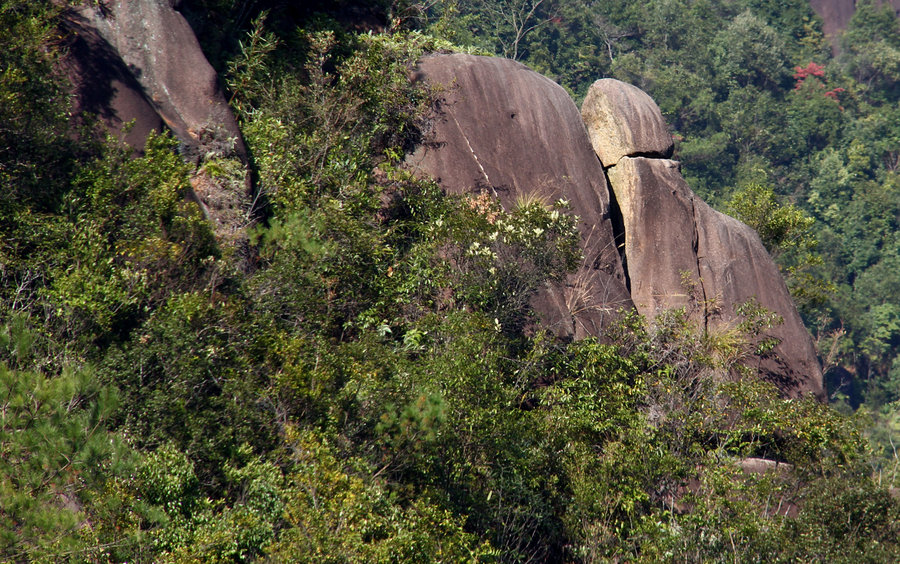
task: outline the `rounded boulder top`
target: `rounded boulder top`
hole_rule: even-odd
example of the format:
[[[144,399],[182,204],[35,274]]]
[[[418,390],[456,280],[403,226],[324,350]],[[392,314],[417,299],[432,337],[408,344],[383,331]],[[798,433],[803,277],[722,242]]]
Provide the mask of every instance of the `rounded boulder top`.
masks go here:
[[[671,156],[674,148],[673,141],[659,107],[650,96],[635,86],[613,79],[596,80],[590,88],[581,108],[582,117],[587,127],[593,148],[605,168],[615,165],[623,156],[653,156],[667,158]]]

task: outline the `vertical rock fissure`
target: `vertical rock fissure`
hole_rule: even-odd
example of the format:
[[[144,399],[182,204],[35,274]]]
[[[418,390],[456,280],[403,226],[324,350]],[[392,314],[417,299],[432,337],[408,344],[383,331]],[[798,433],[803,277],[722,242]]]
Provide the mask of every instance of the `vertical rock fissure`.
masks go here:
[[[619,208],[625,226],[612,209],[611,217],[617,246],[625,233],[627,243],[621,263],[627,262],[628,286],[635,308],[648,319],[673,308],[688,307],[688,319],[707,334],[739,323],[742,317],[734,308],[754,295],[766,309],[782,316],[785,322],[768,333],[781,341],[769,355],[754,355],[760,374],[774,382],[785,395],[795,397],[809,391],[821,398],[825,397],[815,346],[775,265],[750,227],[711,208],[691,190],[674,157],[674,140],[658,105],[644,92],[634,86],[612,79],[600,79],[592,84],[582,104],[582,118],[594,151],[612,182],[610,204]]]
[[[700,262],[699,247],[699,235],[698,222],[695,198],[691,196],[690,200],[691,204],[691,216],[693,231],[692,247],[693,253],[696,258],[696,266],[699,286],[701,291],[702,299],[703,322],[704,326],[704,333],[708,333],[709,315],[709,303],[704,284]]]
[[[499,197],[499,196],[493,186],[486,171],[482,165],[469,140],[468,137],[456,118],[456,117],[451,114],[453,120],[460,132],[475,162],[486,181],[487,185],[491,190],[495,197]]]
[[[613,239],[616,250],[620,257],[624,275],[624,281],[627,291],[631,294],[632,289],[627,260],[626,245],[626,235],[624,219],[622,212],[609,179],[608,169],[603,168],[609,200],[609,215],[613,233]]]

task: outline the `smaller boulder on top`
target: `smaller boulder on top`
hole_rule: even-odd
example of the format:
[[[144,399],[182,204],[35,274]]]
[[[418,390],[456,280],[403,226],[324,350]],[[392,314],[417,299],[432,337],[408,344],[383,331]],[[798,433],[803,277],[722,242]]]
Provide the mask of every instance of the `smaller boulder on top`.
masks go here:
[[[581,111],[592,145],[605,169],[614,165],[624,156],[647,156],[668,158],[672,155],[674,147],[672,138],[658,106],[649,95],[636,87],[614,79],[602,79],[594,82],[584,100]]]

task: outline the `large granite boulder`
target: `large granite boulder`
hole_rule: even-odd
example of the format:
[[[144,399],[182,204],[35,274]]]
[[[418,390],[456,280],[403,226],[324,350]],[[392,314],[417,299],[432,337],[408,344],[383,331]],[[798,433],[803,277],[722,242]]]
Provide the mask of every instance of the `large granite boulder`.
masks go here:
[[[422,59],[417,69],[418,77],[442,89],[437,111],[426,139],[407,160],[407,166],[418,173],[432,177],[448,192],[460,194],[486,192],[496,197],[506,209],[511,209],[520,195],[537,195],[551,201],[561,198],[568,200],[579,219],[578,225],[584,244],[585,262],[565,285],[547,288],[532,302],[545,323],[559,334],[577,337],[597,335],[619,308],[632,306],[616,246],[611,215],[608,187],[600,164],[594,155],[578,110],[562,87],[518,63],[507,59],[455,54],[429,56]]]
[[[150,132],[161,133],[166,130],[165,124],[138,81],[116,51],[88,20],[80,14],[72,12],[66,19],[67,32],[66,39],[67,55],[63,60],[65,71],[73,87],[74,99],[73,113],[77,115],[87,113],[97,117],[113,132],[118,133],[124,143],[137,149],[142,148]]]
[[[210,148],[220,151],[232,151],[246,160],[246,152],[237,123],[218,84],[217,74],[205,57],[190,26],[169,0],[112,0],[101,4],[87,3],[76,10],[74,18],[77,24],[102,38],[101,50],[119,59],[121,65],[128,69],[144,95],[159,116],[182,143],[188,153]],[[117,116],[120,120],[129,116]]]
[[[690,251],[696,247],[697,235],[694,215],[695,201],[692,193],[682,189],[683,180],[669,191],[669,183],[681,179],[677,163],[672,160],[623,157],[617,166],[608,169],[609,181],[614,187],[616,199],[622,214],[624,229],[624,251],[632,299],[641,314],[651,318],[662,310],[690,306],[696,301],[689,288],[700,279],[699,267],[696,258],[691,262],[684,260],[683,250]]]
[[[781,275],[755,231],[737,220],[714,210],[692,192],[681,175],[677,162],[662,158],[622,156],[607,167],[608,178],[622,215],[624,231],[624,251],[632,298],[639,312],[651,320],[665,309],[684,308],[701,329],[712,333],[733,329],[741,319],[736,308],[751,300],[781,317],[783,322],[765,333],[779,341],[772,354],[759,360],[760,373],[789,395],[813,394],[823,398],[822,373],[811,337],[804,326]],[[648,107],[643,93],[636,103],[610,96],[585,98],[594,100],[582,109],[593,140],[620,134],[620,126],[598,131],[595,113],[606,115],[627,114],[639,103],[643,117],[631,120],[634,127],[647,123],[658,124],[663,118],[657,106]],[[632,154],[651,154],[647,145],[631,145]],[[620,145],[627,146],[636,135],[624,135]],[[610,143],[595,148],[598,154]],[[607,81],[602,88],[609,90]]]
[[[593,83],[582,104],[582,114],[593,147],[604,167],[614,166],[622,157],[645,155],[667,158],[672,155],[674,147],[672,137],[657,105],[650,96],[636,87],[614,79],[601,79]]]
[[[737,220],[714,210],[692,192],[681,175],[677,163],[668,159],[637,158],[625,157],[608,170],[610,181],[622,212],[625,229],[625,250],[632,297],[639,312],[651,319],[664,310],[683,307],[699,326],[712,333],[733,329],[740,320],[737,308],[751,300],[780,316],[784,322],[765,332],[779,341],[772,355],[759,360],[760,373],[789,395],[812,393],[821,397],[823,393],[821,371],[812,341],[795,307],[780,273],[754,230]]]
[[[213,178],[198,167],[192,179],[190,198],[196,201],[212,225],[219,242],[247,251],[246,231],[251,188],[247,151],[236,120],[218,83],[217,74],[206,59],[188,22],[174,9],[179,3],[172,0],[108,0],[103,2],[85,3],[67,13],[66,21],[69,52],[63,63],[73,86],[76,112],[93,114],[128,145],[140,152],[150,132],[170,130],[180,142],[180,150],[185,159],[198,165],[208,156],[236,157],[245,166],[232,179]]]

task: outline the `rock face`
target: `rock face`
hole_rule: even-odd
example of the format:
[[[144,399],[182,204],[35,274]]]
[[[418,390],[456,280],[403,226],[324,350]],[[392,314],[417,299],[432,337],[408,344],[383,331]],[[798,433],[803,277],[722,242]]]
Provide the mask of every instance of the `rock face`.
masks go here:
[[[103,10],[91,5],[83,6],[76,11],[78,24],[103,39],[101,49],[118,58],[121,65],[130,70],[133,80],[140,85],[141,92],[167,126],[190,150],[199,150],[204,145],[214,142],[233,146],[233,151],[246,159],[246,152],[237,123],[218,85],[216,72],[207,61],[194,34],[186,20],[173,8],[168,0],[116,0],[104,3]],[[127,116],[117,116],[123,121]]]
[[[578,338],[600,334],[618,309],[635,307],[650,318],[664,309],[683,307],[708,331],[725,330],[737,323],[734,308],[752,297],[785,319],[771,334],[781,340],[773,357],[761,360],[761,371],[789,394],[822,393],[822,379],[812,343],[794,307],[780,275],[753,230],[711,209],[690,191],[670,157],[674,148],[661,112],[649,96],[634,87],[612,80],[598,80],[587,97],[581,115],[561,86],[511,60],[458,54],[425,56],[416,71],[418,78],[443,89],[427,139],[407,161],[408,168],[433,178],[448,192],[460,194],[492,194],[509,210],[520,197],[568,200],[578,218],[585,258],[582,267],[565,282],[544,288],[532,301],[544,324],[562,336]],[[217,84],[217,78],[173,0],[113,0],[82,6],[71,14],[69,70],[80,110],[96,114],[114,131],[133,119],[136,125],[123,134],[124,141],[139,149],[150,131],[169,128],[181,142],[184,156],[198,161],[209,152],[247,157],[238,126]],[[192,182],[196,198],[215,225],[220,239],[240,244],[249,185],[229,187],[199,172]]]
[[[810,0],[810,6],[823,21],[823,32],[832,44],[834,52],[838,51],[839,43],[839,33],[846,29],[849,22],[855,12],[857,0]],[[900,13],[900,0],[881,0],[878,5],[890,4],[896,13]]]
[[[632,298],[639,312],[649,318],[666,309],[691,306],[695,299],[684,279],[696,283],[700,277],[697,259],[687,261],[683,251],[692,252],[697,242],[695,219],[695,201],[681,179],[676,163],[672,160],[624,157],[618,161],[619,165],[609,169],[609,180],[613,187],[622,216],[625,229],[624,248]]]
[[[834,44],[836,44],[836,35],[841,31],[845,29],[855,11],[856,0],[810,0],[810,4],[813,9],[823,20],[823,32],[828,39]]]
[[[682,177],[677,162],[662,158],[618,156],[622,152],[634,155],[654,154],[663,138],[656,134],[642,144],[640,135],[629,134],[618,140],[594,146],[605,167],[623,218],[626,265],[632,297],[639,312],[650,319],[666,309],[685,308],[691,318],[707,332],[731,330],[740,320],[735,308],[752,299],[783,318],[783,323],[766,332],[780,341],[771,356],[760,360],[760,373],[789,395],[808,393],[823,397],[822,375],[812,341],[802,322],[780,273],[755,232],[744,224],[711,208],[691,191]],[[627,100],[628,89],[612,87],[607,79],[594,84],[602,93],[587,97],[582,109],[592,140],[617,135],[622,126],[641,127],[644,123],[659,124],[663,119],[657,106],[647,107],[644,93],[634,103]],[[605,123],[608,115],[622,115],[615,128],[601,130],[595,125]],[[623,146],[623,151],[612,153],[614,160],[603,160],[611,145]],[[604,95],[609,90],[627,93],[623,96]]]
[[[77,13],[70,13],[66,22],[68,29],[68,55],[64,61],[67,74],[73,85],[75,97],[74,114],[86,112],[96,116],[113,132],[120,132],[122,140],[131,147],[142,148],[150,132],[162,133],[165,129],[165,124],[146,95],[141,85],[113,47],[100,34],[88,19]],[[128,132],[123,132],[123,125],[133,122]]]
[[[428,56],[419,63],[418,78],[443,88],[429,134],[406,164],[415,172],[432,177],[448,192],[462,194],[486,192],[496,197],[509,210],[519,196],[533,194],[549,199],[569,199],[579,222],[586,259],[581,269],[563,286],[549,287],[533,301],[544,322],[563,335],[579,337],[599,334],[610,313],[632,304],[649,319],[664,310],[683,307],[702,330],[712,332],[732,330],[741,319],[735,309],[752,299],[785,320],[766,334],[780,341],[770,356],[759,360],[760,373],[789,395],[823,395],[821,371],[810,336],[802,323],[779,272],[752,228],[714,210],[693,194],[681,176],[678,163],[669,159],[674,146],[658,106],[641,90],[614,80],[597,81],[586,98],[581,117],[564,90],[553,82],[510,60],[457,54]]]
[[[568,95],[559,85],[512,60],[455,54],[428,56],[421,61],[417,71],[420,78],[443,88],[438,111],[427,139],[407,161],[407,166],[421,174],[433,177],[448,192],[460,194],[486,192],[497,197],[506,209],[514,207],[517,196],[537,195],[551,201],[566,198],[580,220],[578,225],[585,248],[585,264],[562,286],[547,288],[533,302],[544,323],[562,335],[581,337],[597,334],[619,307],[631,308],[631,303],[614,237],[608,187],[602,168],[594,155],[578,111]]]
[[[211,178],[200,169],[192,180],[192,197],[210,220],[220,242],[245,248],[251,183],[247,165],[247,152],[237,123],[218,84],[216,72],[207,61],[193,32],[185,19],[174,8],[178,3],[171,0],[115,0],[85,4],[68,13],[67,22],[70,55],[64,63],[75,93],[75,111],[93,113],[127,144],[140,151],[151,131],[161,132],[169,128],[181,144],[180,150],[186,159],[197,164],[208,154],[237,157],[246,167],[235,183]],[[133,121],[131,128],[123,131],[123,125]]]

